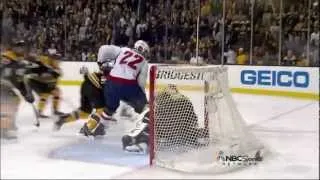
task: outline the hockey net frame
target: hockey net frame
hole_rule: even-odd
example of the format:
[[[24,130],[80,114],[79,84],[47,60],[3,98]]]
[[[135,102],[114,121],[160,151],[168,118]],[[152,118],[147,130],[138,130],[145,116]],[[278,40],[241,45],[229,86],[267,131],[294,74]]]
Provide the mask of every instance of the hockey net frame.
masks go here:
[[[249,164],[230,163],[226,158],[233,156],[243,157],[254,159],[255,163],[259,162],[255,158],[260,158],[268,152],[266,147],[249,131],[232,97],[228,84],[227,67],[201,66],[185,66],[151,65],[149,72],[149,103],[150,107],[149,152],[149,162],[150,166],[157,166],[185,172],[200,173],[218,173],[227,172],[247,166]],[[202,119],[204,128],[204,138],[200,138],[206,144],[202,147],[190,148],[183,152],[173,153],[168,153],[164,156],[158,154],[163,154],[160,149],[161,143],[157,138],[158,134],[156,125],[157,121],[157,113],[156,100],[158,90],[173,82],[162,81],[158,83],[159,78],[158,71],[174,72],[180,74],[193,72],[202,74],[198,80],[203,81],[203,115]],[[221,116],[221,111],[216,109],[220,107],[209,97],[214,97],[223,100],[223,105],[227,113],[228,118]],[[213,115],[211,111],[216,108],[214,113],[220,113],[220,117],[211,118]],[[177,80],[178,83],[184,81],[183,77],[182,80]],[[228,125],[233,127],[223,127]],[[216,124],[219,124],[218,130]]]

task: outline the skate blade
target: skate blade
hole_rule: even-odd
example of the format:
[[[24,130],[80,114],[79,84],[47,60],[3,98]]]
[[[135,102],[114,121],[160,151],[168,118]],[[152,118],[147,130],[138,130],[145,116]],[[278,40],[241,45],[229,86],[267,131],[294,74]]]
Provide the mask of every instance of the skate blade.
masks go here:
[[[40,127],[40,123],[34,123],[34,126],[38,128]]]
[[[131,146],[125,148],[124,151],[128,153],[131,153],[140,155],[144,155],[148,153],[148,149],[145,145],[144,147],[139,144],[137,144],[133,145],[133,146],[137,147],[132,149],[128,148]]]

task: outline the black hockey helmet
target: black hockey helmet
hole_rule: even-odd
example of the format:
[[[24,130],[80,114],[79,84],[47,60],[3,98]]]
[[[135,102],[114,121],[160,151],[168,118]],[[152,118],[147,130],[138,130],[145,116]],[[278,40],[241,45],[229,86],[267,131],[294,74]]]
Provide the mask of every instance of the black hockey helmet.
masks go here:
[[[30,49],[27,42],[23,39],[13,39],[10,44],[10,49],[19,55],[24,56]]]

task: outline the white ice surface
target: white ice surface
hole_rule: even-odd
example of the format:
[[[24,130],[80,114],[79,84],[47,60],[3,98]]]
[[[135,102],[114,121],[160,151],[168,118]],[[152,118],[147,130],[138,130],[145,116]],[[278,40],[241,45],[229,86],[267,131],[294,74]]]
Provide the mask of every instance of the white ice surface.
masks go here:
[[[130,154],[122,152],[120,142],[120,129],[115,128],[109,131],[107,138],[91,141],[76,134],[84,122],[80,122],[65,125],[60,132],[51,132],[53,120],[42,120],[40,129],[36,129],[32,126],[34,115],[29,104],[22,104],[18,116],[19,133],[17,141],[1,141],[1,179],[13,178],[46,179],[52,178],[95,179],[134,178],[138,179],[145,178],[173,178],[186,179],[190,178],[197,179],[230,178],[234,179],[263,178],[319,178],[319,105],[318,101],[299,100],[287,98],[233,94],[237,106],[247,123],[258,138],[271,148],[273,154],[264,160],[261,164],[237,171],[218,175],[205,175],[189,174],[177,172],[155,167],[147,167],[148,157],[144,155]],[[63,111],[69,112],[79,105],[79,87],[63,87],[63,96],[62,107]],[[50,105],[45,113],[50,115]]]

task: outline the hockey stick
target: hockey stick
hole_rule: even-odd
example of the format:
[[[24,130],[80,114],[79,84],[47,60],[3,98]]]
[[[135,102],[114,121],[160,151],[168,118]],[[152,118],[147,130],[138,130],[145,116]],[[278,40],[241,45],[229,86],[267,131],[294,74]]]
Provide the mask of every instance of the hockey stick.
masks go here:
[[[39,114],[37,109],[34,104],[30,102],[30,106],[31,105],[35,115],[35,121],[34,125],[37,127],[41,126],[40,125]],[[28,79],[30,75],[26,75],[28,76],[24,76],[23,81],[24,84],[27,92],[27,94],[32,95],[32,90],[29,85],[28,80]]]
[[[39,113],[34,104],[32,103],[29,104],[31,105],[35,115],[35,121],[34,125],[37,127],[39,127],[40,126]]]
[[[21,99],[24,99],[20,91],[9,81],[2,79],[1,78],[1,82],[6,84],[11,87],[13,92]],[[39,115],[37,110],[34,104],[30,103],[32,107],[35,114],[36,118],[34,125],[37,127],[39,127],[40,126]],[[24,82],[26,85],[25,79]],[[30,89],[26,89],[29,90],[30,92]]]

